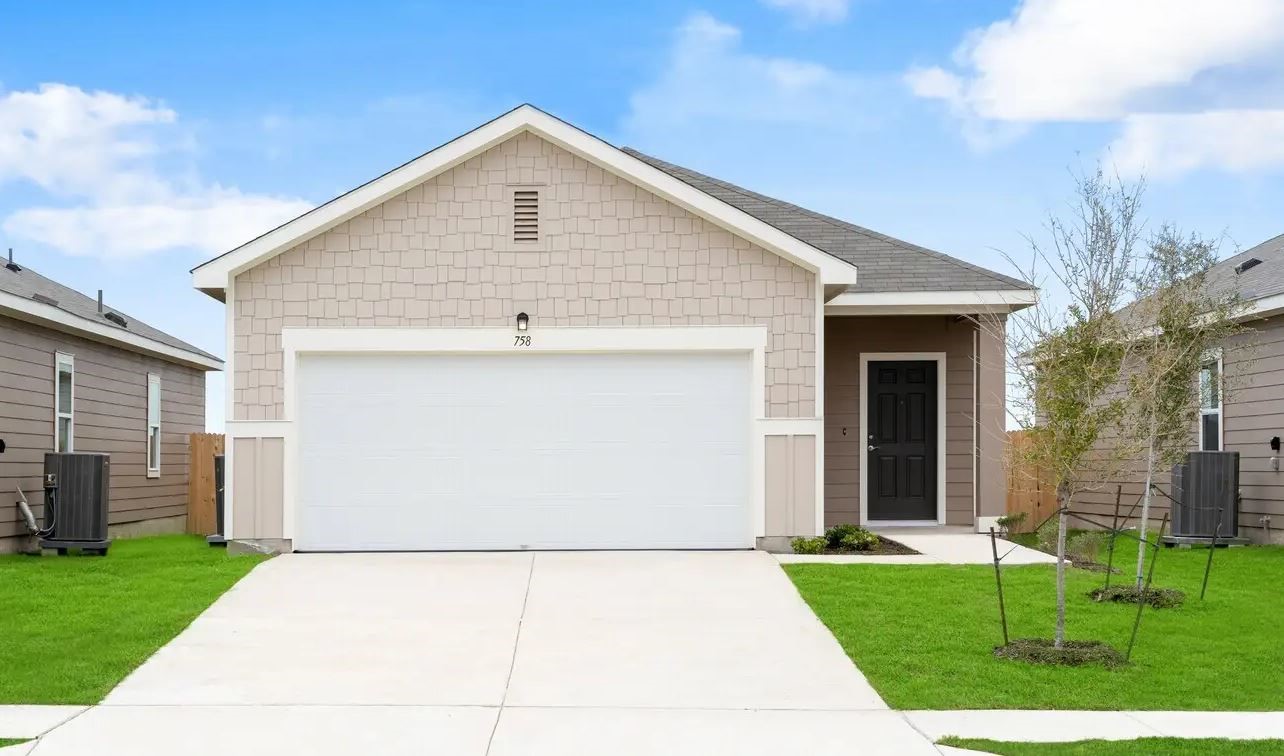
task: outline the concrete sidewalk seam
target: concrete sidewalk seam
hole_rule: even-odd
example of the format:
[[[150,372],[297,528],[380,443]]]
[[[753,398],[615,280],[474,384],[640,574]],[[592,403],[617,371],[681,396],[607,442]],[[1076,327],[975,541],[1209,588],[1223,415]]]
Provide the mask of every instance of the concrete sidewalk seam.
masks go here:
[[[1167,737],[1167,734],[1136,716],[1137,712],[1127,711],[1121,711],[1121,713],[1133,721],[1138,723],[1141,727],[1154,733],[1154,737]]]
[[[530,588],[533,578],[534,567],[538,552],[532,552],[530,562],[527,581],[513,645],[513,651],[504,690],[487,743],[485,754],[489,756],[501,718],[511,684],[517,656],[525,614],[529,598]]]

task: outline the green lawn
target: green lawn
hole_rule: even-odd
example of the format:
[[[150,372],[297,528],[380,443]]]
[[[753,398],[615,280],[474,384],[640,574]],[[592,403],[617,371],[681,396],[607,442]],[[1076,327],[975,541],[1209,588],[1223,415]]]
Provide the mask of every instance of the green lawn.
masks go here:
[[[210,548],[197,536],[165,536],[115,541],[106,557],[0,555],[0,673],[0,704],[95,704],[132,670],[187,626],[194,618],[264,558],[256,556],[229,557],[223,549]]]
[[[1066,743],[1031,743],[955,738],[941,739],[940,744],[1010,756],[1131,756],[1139,754],[1173,756],[1215,756],[1284,755],[1284,740],[1260,740],[1254,741],[1215,739],[1147,738],[1117,741],[1101,740],[1089,740]]]
[[[1199,602],[1198,594],[1206,550],[1166,550],[1160,554],[1154,584],[1186,590],[1187,602],[1181,609],[1145,610],[1132,666],[1123,669],[1046,667],[992,658],[991,651],[1001,640],[992,566],[794,564],[784,566],[803,596],[885,700],[896,709],[1044,708],[1061,709],[1284,710],[1284,643],[1279,642],[1284,624],[1284,547],[1252,547],[1217,551],[1207,600]],[[1052,565],[1006,567],[1003,572],[1011,637],[1051,637],[1054,617],[1054,569]],[[1068,638],[1103,641],[1125,649],[1135,612],[1133,605],[1095,604],[1084,595],[1102,582],[1104,575],[1071,568],[1068,572]]]
[[[28,739],[16,739],[0,738],[0,748],[21,744],[21,743],[28,742]]]

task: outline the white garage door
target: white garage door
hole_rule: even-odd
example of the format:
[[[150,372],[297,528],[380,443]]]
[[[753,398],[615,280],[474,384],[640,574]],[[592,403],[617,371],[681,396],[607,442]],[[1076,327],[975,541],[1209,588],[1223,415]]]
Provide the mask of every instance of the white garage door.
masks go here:
[[[299,550],[452,550],[642,548],[741,548],[753,545],[750,506],[750,362],[747,354],[663,354],[381,355],[304,355],[298,366],[299,509],[295,545]]]

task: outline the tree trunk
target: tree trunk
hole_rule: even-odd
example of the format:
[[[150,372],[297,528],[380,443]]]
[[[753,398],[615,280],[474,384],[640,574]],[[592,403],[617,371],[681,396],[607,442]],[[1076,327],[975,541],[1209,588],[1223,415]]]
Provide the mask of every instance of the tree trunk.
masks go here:
[[[1143,583],[1145,558],[1147,551],[1147,543],[1146,538],[1150,507],[1152,499],[1152,489],[1156,459],[1156,420],[1152,417],[1150,421],[1150,427],[1145,484],[1145,488],[1143,494],[1141,516],[1139,526],[1139,540],[1135,582],[1137,589],[1141,590]]]
[[[1065,614],[1066,608],[1065,585],[1065,555],[1067,528],[1067,511],[1069,504],[1069,492],[1067,484],[1063,483],[1057,487],[1059,515],[1057,545],[1056,590],[1056,621],[1054,639],[1054,647],[1062,648],[1065,638]]]

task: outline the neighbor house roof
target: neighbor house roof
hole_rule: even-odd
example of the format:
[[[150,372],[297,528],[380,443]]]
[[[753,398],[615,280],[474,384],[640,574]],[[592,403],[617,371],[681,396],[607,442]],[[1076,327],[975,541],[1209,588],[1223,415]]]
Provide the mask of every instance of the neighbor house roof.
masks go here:
[[[39,274],[24,265],[0,265],[0,313],[124,348],[207,369],[221,369],[222,361],[215,356],[106,305],[99,311],[97,300]],[[107,318],[108,313],[119,317],[123,324]]]
[[[834,256],[856,265],[859,270],[858,282],[846,289],[851,292],[914,292],[976,290],[1030,290],[1034,288],[1023,281],[994,272],[949,256],[878,232],[728,183],[625,147],[624,151],[702,191]]]
[[[1221,297],[1235,292],[1243,302],[1252,302],[1279,295],[1284,294],[1284,233],[1256,246],[1232,256],[1210,268],[1205,278],[1211,295]],[[1251,263],[1252,259],[1260,262]]]

